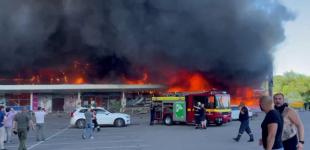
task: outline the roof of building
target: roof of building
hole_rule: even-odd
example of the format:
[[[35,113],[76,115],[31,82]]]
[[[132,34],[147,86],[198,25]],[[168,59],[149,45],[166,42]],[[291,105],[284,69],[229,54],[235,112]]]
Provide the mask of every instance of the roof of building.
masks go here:
[[[34,85],[0,85],[0,93],[5,93],[26,92],[44,93],[59,92],[112,92],[133,91],[138,91],[157,90],[163,89],[166,87],[162,85],[152,84],[139,85],[119,84],[54,84],[38,85],[32,84]]]

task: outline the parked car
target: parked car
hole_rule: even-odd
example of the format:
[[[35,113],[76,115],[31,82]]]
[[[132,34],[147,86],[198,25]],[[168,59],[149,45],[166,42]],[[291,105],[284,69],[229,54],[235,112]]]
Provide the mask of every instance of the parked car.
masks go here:
[[[239,118],[240,109],[239,108],[237,105],[232,105],[231,108],[231,114],[232,120],[238,120]],[[249,111],[249,117],[252,118],[253,117],[253,113],[251,108],[247,107]]]
[[[108,111],[101,107],[97,107],[92,110],[96,111],[97,116],[96,114],[97,121],[100,126],[106,125],[110,125],[118,127],[122,127],[126,126],[130,124],[130,115],[122,113],[112,113]],[[85,126],[85,118],[84,114],[87,110],[88,109],[83,107],[75,110],[71,113],[71,116],[70,125],[79,128],[84,128]]]

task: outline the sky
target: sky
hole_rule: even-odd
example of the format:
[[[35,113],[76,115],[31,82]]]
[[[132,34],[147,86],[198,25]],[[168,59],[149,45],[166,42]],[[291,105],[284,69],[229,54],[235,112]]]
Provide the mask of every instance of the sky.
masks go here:
[[[310,10],[309,8],[310,4],[310,0],[281,0],[289,9],[295,13],[296,19],[285,24],[285,32],[286,38],[284,42],[277,46],[276,51],[274,55],[275,60],[274,61],[274,75],[280,75],[288,71],[292,71],[303,74],[310,75],[310,17]]]

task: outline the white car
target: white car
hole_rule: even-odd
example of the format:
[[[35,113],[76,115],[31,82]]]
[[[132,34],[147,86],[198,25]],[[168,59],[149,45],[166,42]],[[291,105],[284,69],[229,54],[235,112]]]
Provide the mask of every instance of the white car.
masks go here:
[[[123,127],[130,124],[130,115],[122,113],[112,113],[108,111],[101,107],[97,107],[92,110],[95,110],[97,115],[96,114],[97,121],[100,126],[107,125],[112,125],[118,127]],[[70,125],[73,126],[80,128],[84,128],[85,124],[85,116],[84,114],[87,110],[87,108],[82,108],[84,107],[74,110],[71,114],[71,116]]]
[[[232,120],[238,120],[239,118],[240,109],[239,108],[237,105],[232,105],[231,108],[231,114]],[[250,109],[252,108],[247,107],[249,112],[249,117],[252,118],[253,114],[252,110]]]

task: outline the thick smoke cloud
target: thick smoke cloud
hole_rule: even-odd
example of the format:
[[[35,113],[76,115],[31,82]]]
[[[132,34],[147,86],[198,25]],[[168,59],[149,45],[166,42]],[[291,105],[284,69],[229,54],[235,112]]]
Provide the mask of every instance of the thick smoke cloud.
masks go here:
[[[163,70],[171,70],[166,73],[181,70],[186,70],[204,73],[206,77],[226,86],[236,84],[254,85],[263,81],[272,70],[274,47],[285,39],[283,23],[294,18],[292,14],[282,4],[275,0],[88,0],[1,0],[0,5],[0,77],[15,77],[21,74],[26,77],[37,72],[43,68],[65,68],[76,60],[89,63],[92,71],[87,74],[93,80],[109,78],[117,79],[123,75],[134,77],[142,76],[141,70],[148,70],[154,83],[169,75],[163,75]]]

